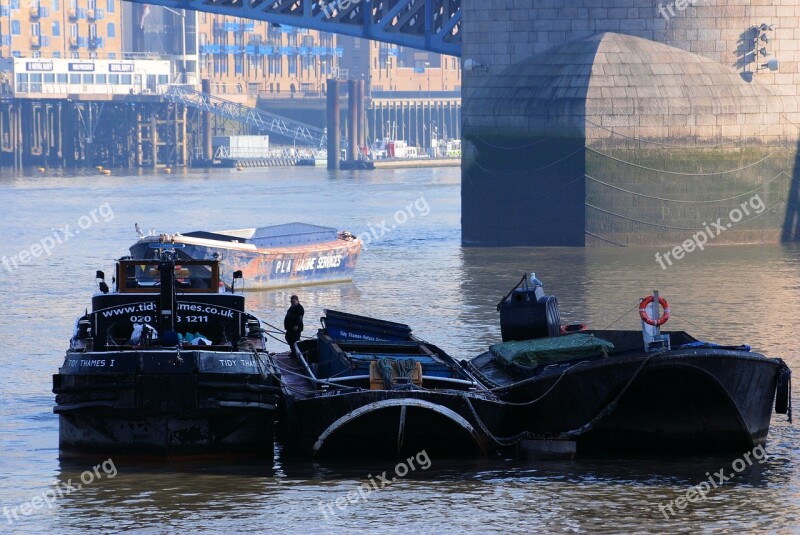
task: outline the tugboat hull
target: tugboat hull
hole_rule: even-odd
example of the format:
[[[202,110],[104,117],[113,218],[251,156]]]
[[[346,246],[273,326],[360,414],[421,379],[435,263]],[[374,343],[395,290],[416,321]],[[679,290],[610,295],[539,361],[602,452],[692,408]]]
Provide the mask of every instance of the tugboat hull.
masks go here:
[[[273,435],[274,412],[262,410],[244,414],[240,411],[220,411],[215,415],[206,413],[195,417],[185,415],[177,416],[155,416],[146,417],[99,410],[65,411],[60,413],[59,430],[60,447],[62,451],[93,452],[100,450],[131,454],[180,455],[246,453],[260,453],[271,457],[274,446]]]
[[[68,354],[64,366],[54,378],[54,391],[57,395],[55,411],[60,417],[60,446],[62,450],[95,452],[99,449],[136,454],[158,454],[257,453],[272,454],[274,420],[279,390],[255,353],[156,350],[149,351],[81,353]]]

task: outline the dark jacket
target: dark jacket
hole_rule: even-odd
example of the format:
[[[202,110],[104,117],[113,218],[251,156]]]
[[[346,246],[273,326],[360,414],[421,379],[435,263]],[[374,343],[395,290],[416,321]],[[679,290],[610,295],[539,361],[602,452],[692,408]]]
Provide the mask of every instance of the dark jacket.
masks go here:
[[[304,308],[299,303],[296,305],[292,305],[287,312],[284,321],[284,328],[287,332],[299,332],[303,330],[303,324]],[[297,331],[292,328],[296,326],[298,327]]]

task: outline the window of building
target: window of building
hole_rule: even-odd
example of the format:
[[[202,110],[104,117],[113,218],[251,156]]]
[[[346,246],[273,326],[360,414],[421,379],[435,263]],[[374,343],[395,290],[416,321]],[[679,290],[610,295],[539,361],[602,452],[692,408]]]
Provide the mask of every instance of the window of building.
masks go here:
[[[54,12],[59,11],[60,7],[60,0],[52,0],[51,7],[52,11]]]
[[[69,83],[73,85],[79,85],[80,83],[80,74],[70,74],[69,77]]]
[[[115,11],[115,0],[107,0],[106,7],[106,11],[109,13],[114,13]]]
[[[97,36],[97,25],[95,24],[89,24],[89,38],[94,40]]]
[[[119,83],[119,75],[115,74],[112,74],[108,76],[108,78],[109,84],[114,85],[118,85]]]
[[[112,52],[108,53],[108,59],[112,59],[110,60],[116,59],[116,53]]]
[[[56,37],[60,36],[61,32],[60,31],[60,22],[58,21],[53,21],[52,24],[51,32],[54,37]]]
[[[75,51],[72,51],[70,54],[70,58],[73,59],[79,59],[80,56],[79,52]]]
[[[31,35],[35,37],[39,37],[40,35],[40,23],[36,22],[31,24]]]
[[[70,23],[70,36],[77,39],[78,35],[78,26],[76,23],[72,23],[71,25]]]
[[[108,23],[107,26],[107,34],[108,38],[114,38],[116,37],[115,33],[115,24],[113,23]]]
[[[68,75],[65,73],[59,73],[56,75],[56,79],[57,83],[65,84],[68,80]]]
[[[19,20],[12,20],[11,23],[11,34],[14,35],[20,35],[20,29],[21,25]]]
[[[55,51],[53,52],[52,53],[52,57],[55,58],[61,58],[61,52],[59,51]]]
[[[131,82],[132,79],[130,74],[123,74],[125,75],[121,75],[122,84],[125,85],[129,85],[133,82]]]
[[[104,85],[107,83],[107,75],[103,74],[97,74],[95,79],[95,83],[97,84]]]
[[[96,0],[88,0],[88,4],[87,6],[89,10],[95,10],[96,8]]]
[[[91,84],[93,83],[94,75],[90,74],[83,74],[82,76],[82,80],[83,84]]]
[[[77,9],[77,0],[70,0],[69,5],[70,9],[78,10]]]

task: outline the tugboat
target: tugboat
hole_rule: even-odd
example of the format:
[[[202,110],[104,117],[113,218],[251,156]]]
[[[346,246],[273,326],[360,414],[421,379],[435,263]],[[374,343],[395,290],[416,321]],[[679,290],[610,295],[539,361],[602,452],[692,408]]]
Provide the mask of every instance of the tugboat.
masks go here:
[[[503,433],[505,405],[444,351],[413,336],[408,325],[328,310],[316,338],[295,343],[294,351],[273,356],[282,378],[283,400],[279,436],[284,435],[285,451],[308,457],[387,457],[412,455],[424,450],[431,455],[485,454],[500,447],[497,437]]]
[[[175,455],[249,453],[272,456],[274,422],[279,392],[259,320],[245,311],[245,300],[241,294],[220,292],[219,262],[210,260],[176,260],[172,249],[161,252],[159,260],[122,258],[117,263],[111,292],[102,271],[97,272],[99,291],[92,299],[92,309],[78,319],[63,365],[53,377],[53,391],[56,395],[55,413],[59,414],[59,442],[62,452],[91,452],[106,451],[136,454]]]
[[[683,331],[661,332],[660,328],[669,318],[669,304],[657,293],[640,301],[641,331],[609,330],[587,330],[582,324],[562,329],[557,299],[545,294],[541,282],[527,275],[498,303],[503,341],[469,362],[469,369],[487,388],[509,404],[508,420],[512,430],[524,434],[526,448],[546,454],[554,448],[569,454],[684,454],[741,452],[766,442],[772,411],[791,416],[790,370],[781,359],[766,357],[744,345],[720,345],[699,341]]]

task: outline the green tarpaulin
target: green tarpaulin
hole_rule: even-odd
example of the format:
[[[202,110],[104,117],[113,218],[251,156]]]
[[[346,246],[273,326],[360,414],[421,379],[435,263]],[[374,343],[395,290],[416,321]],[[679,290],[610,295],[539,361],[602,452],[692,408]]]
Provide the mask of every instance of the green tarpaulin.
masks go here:
[[[491,353],[497,358],[510,364],[532,367],[583,358],[587,358],[607,355],[613,351],[614,347],[612,343],[589,334],[576,333],[570,335],[544,338],[531,340],[506,342],[490,346]]]

